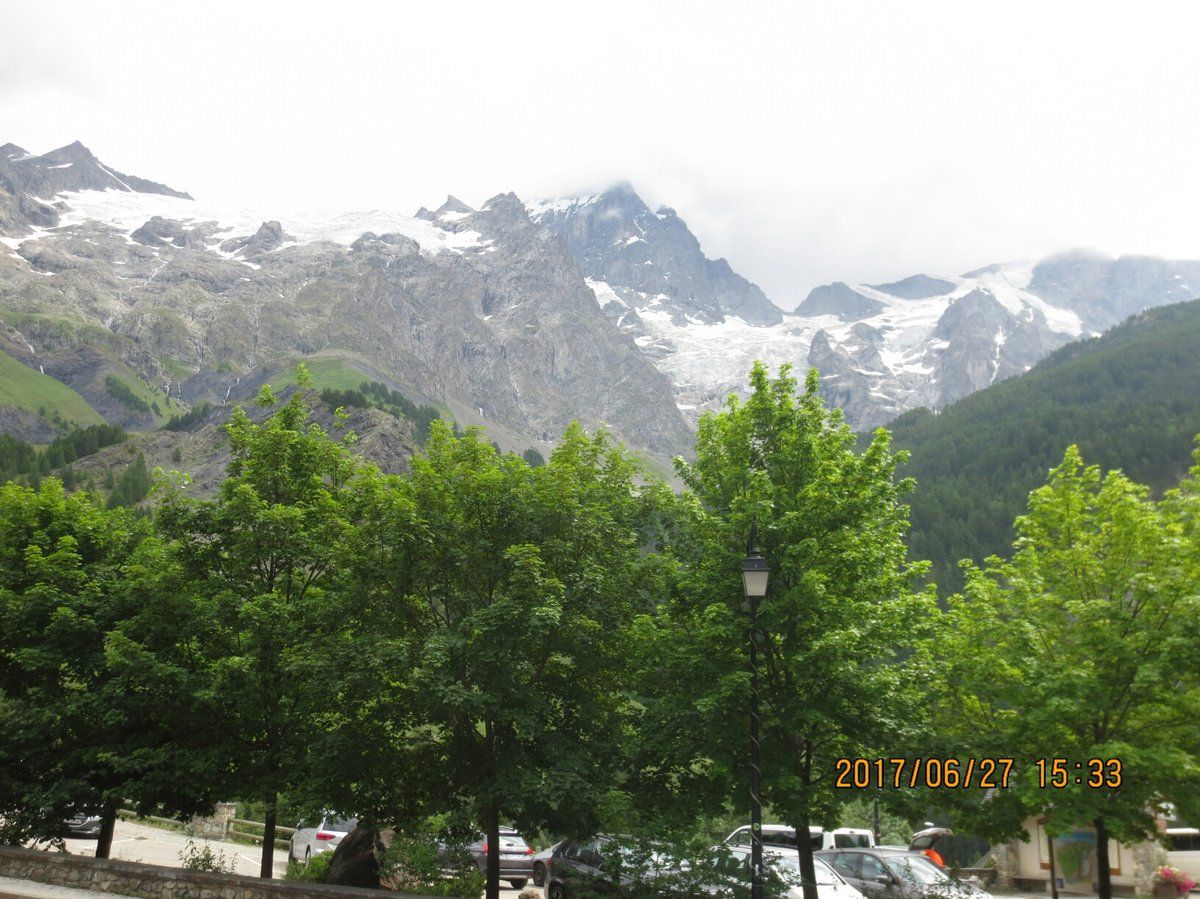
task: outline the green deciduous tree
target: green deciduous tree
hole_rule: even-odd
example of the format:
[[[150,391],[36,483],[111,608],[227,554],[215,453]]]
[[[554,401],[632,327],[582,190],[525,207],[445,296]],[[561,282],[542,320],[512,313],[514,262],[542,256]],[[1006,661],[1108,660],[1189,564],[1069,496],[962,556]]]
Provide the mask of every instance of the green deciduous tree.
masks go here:
[[[937,609],[930,592],[912,593],[911,585],[924,569],[908,562],[903,541],[908,513],[900,498],[908,483],[897,484],[886,432],[880,431],[863,453],[855,453],[855,439],[838,412],[827,410],[819,397],[817,375],[811,372],[801,393],[786,366],[775,381],[758,363],[751,374],[752,395],[743,403],[732,397],[722,412],[701,418],[695,463],[678,466],[687,487],[685,536],[676,544],[682,568],[676,595],[655,614],[639,620],[637,643],[646,711],[640,723],[644,747],[639,770],[645,793],[669,805],[703,797],[716,804],[748,785],[747,691],[748,687],[747,619],[740,573],[753,520],[757,522],[758,546],[771,565],[770,588],[758,612],[760,646],[763,796],[799,832],[834,819],[837,806],[855,794],[833,788],[836,757],[894,752],[918,720],[914,672],[900,661]],[[816,897],[810,842],[799,840],[806,897]]]
[[[0,489],[0,815],[3,837],[10,841],[57,834],[61,821],[74,810],[101,814],[104,824],[96,855],[107,856],[118,804],[146,771],[139,750],[145,747],[144,735],[127,727],[124,691],[106,663],[106,635],[132,613],[123,570],[147,529],[125,510],[107,511],[99,507],[94,494],[65,494],[59,481],[50,477],[37,491],[11,484]]]
[[[410,679],[440,753],[433,771],[447,801],[483,827],[488,843],[487,896],[498,895],[499,827],[503,817],[528,828],[580,832],[596,826],[595,808],[613,773],[622,709],[623,636],[633,606],[641,601],[656,559],[642,550],[661,486],[639,486],[639,468],[604,436],[589,437],[576,425],[569,427],[547,464],[534,469],[518,455],[497,453],[480,432],[470,429],[459,439],[446,424],[434,422],[424,456],[415,459],[407,487],[425,539],[411,556],[412,574],[393,618],[409,620],[414,647]]]
[[[1146,489],[1116,471],[1103,475],[1071,446],[1045,485],[1030,494],[1028,513],[1016,520],[1012,560],[991,557],[985,569],[967,563],[965,593],[953,599],[944,636],[936,648],[942,675],[937,695],[944,728],[968,747],[1017,757],[1024,763],[1011,791],[975,806],[976,826],[996,837],[1019,835],[1025,815],[1050,813],[1047,831],[1054,833],[1089,824],[1097,831],[1099,895],[1111,896],[1107,838],[1130,841],[1155,835],[1155,811],[1165,800],[1176,803],[1184,815],[1200,815],[1200,633],[1194,477],[1160,506],[1148,498]],[[1120,759],[1120,785],[1106,778],[1101,786],[1088,786],[1088,759]],[[1065,778],[1033,765],[1036,759],[1066,758]],[[1042,786],[1043,773],[1058,784]]]
[[[196,608],[211,626],[200,642],[208,656],[212,690],[220,697],[221,725],[231,737],[231,787],[244,796],[259,799],[266,807],[261,876],[270,877],[278,795],[295,783],[308,752],[310,700],[317,694],[300,674],[310,667],[310,657],[323,651],[321,640],[337,575],[336,564],[351,528],[346,511],[351,485],[359,466],[342,445],[309,420],[304,390],[299,391],[260,425],[253,422],[243,410],[236,409],[227,427],[233,457],[216,499],[196,503],[173,493],[160,512],[159,525],[182,572],[182,579],[197,596]],[[272,405],[275,399],[264,388],[263,405]]]

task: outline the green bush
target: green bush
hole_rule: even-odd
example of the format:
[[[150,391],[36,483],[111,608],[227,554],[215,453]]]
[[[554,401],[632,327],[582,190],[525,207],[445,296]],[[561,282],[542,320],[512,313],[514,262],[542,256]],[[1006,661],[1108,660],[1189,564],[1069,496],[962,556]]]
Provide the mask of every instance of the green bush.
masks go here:
[[[310,858],[307,864],[299,861],[289,861],[284,877],[288,881],[319,883],[324,882],[326,874],[333,857],[334,852],[322,852]]]
[[[485,883],[483,875],[463,843],[453,844],[442,853],[435,835],[426,832],[404,833],[397,831],[381,862],[381,877],[389,880],[395,890],[423,895],[476,898],[483,892]]]
[[[189,839],[180,854],[182,868],[188,870],[232,874],[235,870],[235,857],[231,855],[227,857],[223,851],[215,851],[207,843],[199,847],[193,840]]]

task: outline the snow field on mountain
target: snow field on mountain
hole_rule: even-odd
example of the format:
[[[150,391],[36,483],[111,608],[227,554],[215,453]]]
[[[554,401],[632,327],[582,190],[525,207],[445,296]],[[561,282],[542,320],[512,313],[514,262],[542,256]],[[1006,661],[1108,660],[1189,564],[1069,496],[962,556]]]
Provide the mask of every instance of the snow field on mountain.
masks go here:
[[[748,373],[755,360],[762,360],[774,370],[784,363],[792,364],[802,373],[807,363],[808,349],[815,331],[816,320],[805,321],[788,315],[780,325],[765,327],[752,326],[737,317],[727,316],[724,322],[708,324],[693,320],[681,325],[674,324],[670,312],[649,307],[637,312],[651,338],[643,347],[653,344],[670,348],[670,353],[656,360],[656,364],[676,384],[678,405],[685,414],[693,415],[699,406],[722,400],[728,393],[742,391]]]
[[[217,208],[170,196],[113,190],[65,192],[54,199],[64,202],[68,208],[60,215],[60,229],[92,220],[112,226],[130,235],[154,215],[194,225],[214,221],[222,227],[214,239],[221,241],[234,237],[250,237],[265,221],[278,220],[293,240],[283,246],[326,241],[348,246],[368,231],[378,234],[397,233],[416,240],[424,253],[457,252],[485,246],[478,231],[449,232],[431,222],[385,210],[353,212],[302,212],[289,215],[266,214],[252,210]]]

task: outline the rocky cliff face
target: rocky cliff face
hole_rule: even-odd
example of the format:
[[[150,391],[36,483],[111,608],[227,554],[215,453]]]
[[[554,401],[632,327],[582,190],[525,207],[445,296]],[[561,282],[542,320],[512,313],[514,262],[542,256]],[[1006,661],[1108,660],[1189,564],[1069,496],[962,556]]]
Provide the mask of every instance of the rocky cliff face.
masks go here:
[[[1084,252],[1073,252],[1050,257],[1033,268],[1029,289],[1051,303],[1071,309],[1078,313],[1089,330],[1101,331],[1149,307],[1193,299],[1200,295],[1200,261],[1172,261],[1143,256],[1125,256],[1115,259]]]
[[[1200,263],[1129,257],[1113,260],[1077,253],[1053,257],[1034,266],[995,265],[955,278],[932,278],[921,273],[895,283],[872,286],[837,283],[815,289],[794,314],[813,331],[807,362],[822,371],[825,394],[843,409],[852,425],[864,429],[884,424],[899,413],[918,406],[940,408],[997,381],[1025,372],[1055,348],[1080,337],[1094,334],[1143,309],[1194,297],[1200,292]]]
[[[0,210],[18,209],[36,188],[37,208],[53,212],[54,229],[33,232],[27,215],[0,226],[0,310],[7,314],[10,346],[27,346],[48,374],[68,382],[98,410],[112,400],[103,387],[110,369],[132,372],[150,389],[176,403],[222,402],[251,396],[263,382],[285,376],[300,358],[338,387],[378,379],[418,402],[434,403],[448,410],[461,425],[486,424],[503,447],[519,449],[552,441],[574,417],[593,429],[604,425],[630,444],[663,459],[687,450],[692,436],[673,400],[670,382],[606,319],[562,238],[530,221],[523,204],[512,194],[499,194],[477,211],[455,202],[417,218],[387,213],[250,217],[200,207],[181,193],[112,171],[82,147],[76,145],[35,158],[10,147],[6,173],[21,168],[0,190]],[[87,178],[61,182],[62,174],[77,167]],[[74,160],[65,170],[45,166],[60,156]]]
[[[599,195],[530,204],[531,218],[563,237],[587,279],[607,285],[625,305],[616,304],[609,313],[619,320],[623,309],[655,308],[667,311],[678,324],[692,319],[714,324],[732,315],[757,326],[780,323],[782,315],[757,286],[735,273],[724,259],[712,260],[705,256],[697,239],[674,210],[664,206],[653,213],[628,184],[620,184]]]

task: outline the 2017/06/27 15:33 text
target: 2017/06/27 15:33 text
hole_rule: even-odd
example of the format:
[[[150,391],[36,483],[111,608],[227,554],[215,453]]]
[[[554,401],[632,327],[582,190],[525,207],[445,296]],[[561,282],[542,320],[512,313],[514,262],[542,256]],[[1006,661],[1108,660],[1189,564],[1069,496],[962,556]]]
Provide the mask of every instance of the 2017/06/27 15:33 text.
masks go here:
[[[914,758],[893,757],[889,758],[838,758],[835,763],[835,787],[842,789],[929,788],[944,789],[1007,789],[1021,769],[1012,757],[958,758]],[[1037,771],[1038,786],[1043,789],[1064,789],[1071,785],[1100,789],[1117,789],[1122,783],[1122,763],[1120,759],[1091,758],[1078,761],[1056,757],[1033,760],[1031,767]]]

